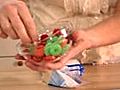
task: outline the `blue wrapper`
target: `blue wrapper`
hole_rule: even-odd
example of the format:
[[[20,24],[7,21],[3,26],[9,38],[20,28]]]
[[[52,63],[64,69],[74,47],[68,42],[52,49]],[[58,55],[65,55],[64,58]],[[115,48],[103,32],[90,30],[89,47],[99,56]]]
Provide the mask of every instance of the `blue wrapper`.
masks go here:
[[[48,84],[53,86],[62,87],[71,88],[76,87],[80,85],[82,80],[81,81],[81,76],[82,76],[85,70],[84,69],[83,65],[79,63],[79,61],[75,59],[74,60],[70,60],[64,67],[59,70],[53,71],[52,73],[49,81]]]

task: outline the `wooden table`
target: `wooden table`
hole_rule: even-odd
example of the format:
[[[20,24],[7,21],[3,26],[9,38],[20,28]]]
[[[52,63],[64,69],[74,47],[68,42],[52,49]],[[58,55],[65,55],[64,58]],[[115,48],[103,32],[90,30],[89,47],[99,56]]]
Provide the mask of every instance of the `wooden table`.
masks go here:
[[[11,59],[8,58],[4,59],[0,59],[0,90],[69,90],[67,89],[60,88],[49,86],[47,85],[40,80],[40,76],[38,72],[35,72],[30,70],[24,66],[22,67],[17,67],[13,65],[13,63],[14,59]],[[120,64],[108,64],[110,65],[94,66],[85,66],[86,70],[86,71],[82,79],[82,80],[86,83],[78,88],[72,90],[118,90],[118,89],[120,90]],[[8,62],[9,61],[11,62]]]

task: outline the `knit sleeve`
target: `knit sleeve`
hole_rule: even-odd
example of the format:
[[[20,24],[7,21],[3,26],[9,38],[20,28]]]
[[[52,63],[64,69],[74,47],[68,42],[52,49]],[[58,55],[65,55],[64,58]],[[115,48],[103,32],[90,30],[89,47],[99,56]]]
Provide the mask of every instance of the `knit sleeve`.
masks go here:
[[[90,14],[94,15],[103,13],[107,13],[107,12],[109,8],[109,0],[64,0],[64,5],[65,9],[69,16],[75,15],[77,14],[90,15],[88,14],[92,15]]]

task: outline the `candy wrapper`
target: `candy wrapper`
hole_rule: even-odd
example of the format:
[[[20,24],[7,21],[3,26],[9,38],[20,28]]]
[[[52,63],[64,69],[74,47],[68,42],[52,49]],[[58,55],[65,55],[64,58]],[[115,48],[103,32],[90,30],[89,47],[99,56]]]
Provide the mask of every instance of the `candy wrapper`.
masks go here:
[[[80,86],[81,82],[82,84],[81,76],[83,75],[84,71],[85,71],[83,65],[82,67],[82,63],[81,65],[78,60],[74,59],[76,60],[70,60],[63,68],[59,70],[53,71],[49,81],[48,84],[54,86],[58,87],[73,88]]]
[[[44,33],[40,33],[38,42],[35,42],[29,45],[23,45],[20,41],[17,45],[17,47],[18,53],[26,59],[30,59],[34,60],[39,63],[44,64],[43,62],[55,62],[61,59],[61,57],[63,57],[66,52],[69,52],[69,50],[72,46],[73,45],[73,41],[71,37],[71,28],[70,24],[66,23],[68,24],[63,23],[65,24],[60,25],[62,24],[52,25],[51,27],[47,28],[45,28]],[[48,84],[51,85],[59,87],[76,87],[80,85],[81,84],[81,80],[80,78],[82,75],[84,71],[84,69],[82,65],[76,60],[71,60],[60,70],[53,71],[49,81]]]

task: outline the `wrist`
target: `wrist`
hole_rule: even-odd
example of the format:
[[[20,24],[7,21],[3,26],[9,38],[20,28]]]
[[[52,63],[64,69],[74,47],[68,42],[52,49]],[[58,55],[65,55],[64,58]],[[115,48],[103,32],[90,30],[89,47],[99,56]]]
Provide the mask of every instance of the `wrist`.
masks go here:
[[[83,50],[90,49],[88,48],[92,48],[96,45],[94,45],[92,37],[90,36],[87,30],[80,30],[78,33],[79,36],[76,36],[79,38],[76,39],[78,43],[80,51],[82,49]],[[77,34],[76,33],[76,35],[77,35]]]
[[[98,47],[101,42],[102,42],[98,35],[96,34],[97,33],[92,30],[88,30],[86,31],[86,35],[88,38],[87,42],[88,44],[88,48],[94,48]]]
[[[84,50],[89,49],[94,47],[92,40],[88,39],[84,41],[83,41],[82,45],[80,45],[83,49]]]
[[[82,45],[82,48],[86,49],[95,48],[97,44],[96,43],[96,39],[93,35],[93,34],[90,30],[85,29],[83,30],[80,31],[80,34],[81,32],[80,37],[82,37],[83,40],[80,41],[83,41],[81,47]]]

